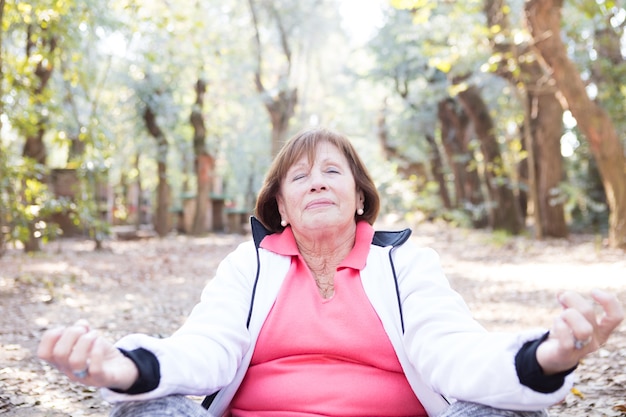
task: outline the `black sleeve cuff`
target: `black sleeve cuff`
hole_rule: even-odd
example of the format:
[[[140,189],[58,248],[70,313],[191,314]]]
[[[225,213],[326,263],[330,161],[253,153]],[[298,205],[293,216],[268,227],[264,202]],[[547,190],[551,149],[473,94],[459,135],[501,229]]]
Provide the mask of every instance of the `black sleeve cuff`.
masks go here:
[[[111,389],[112,391],[131,395],[145,393],[153,390],[158,387],[160,380],[160,366],[157,357],[151,352],[143,348],[140,348],[130,351],[119,349],[122,354],[132,360],[137,367],[139,374],[138,378],[132,386],[127,390]]]
[[[563,372],[551,375],[545,375],[536,357],[536,352],[539,345],[549,337],[549,331],[539,339],[525,343],[517,353],[515,359],[516,370],[521,384],[530,388],[535,391],[542,393],[551,393],[556,391],[563,386],[566,376],[573,372],[577,366]]]

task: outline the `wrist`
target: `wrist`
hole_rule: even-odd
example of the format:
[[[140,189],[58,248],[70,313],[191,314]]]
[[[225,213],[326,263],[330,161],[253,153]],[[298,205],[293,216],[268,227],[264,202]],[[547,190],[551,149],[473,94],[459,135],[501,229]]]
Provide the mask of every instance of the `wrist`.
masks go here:
[[[538,345],[536,352],[536,359],[544,375],[548,376],[560,374],[564,372],[569,371],[577,367],[578,361],[567,360],[555,355],[554,350],[549,341],[544,341]]]
[[[123,356],[120,362],[120,368],[121,372],[118,373],[119,378],[109,389],[121,392],[125,392],[129,390],[136,382],[139,378],[140,375],[137,366],[134,361],[129,358],[124,352],[125,351],[120,351]]]
[[[138,394],[148,392],[154,390],[160,384],[160,366],[157,357],[151,352],[143,348],[139,348],[131,351],[127,351],[123,349],[118,349],[131,364],[132,368],[129,372],[124,372],[124,380],[120,382],[120,387],[109,387],[113,391],[128,394]]]

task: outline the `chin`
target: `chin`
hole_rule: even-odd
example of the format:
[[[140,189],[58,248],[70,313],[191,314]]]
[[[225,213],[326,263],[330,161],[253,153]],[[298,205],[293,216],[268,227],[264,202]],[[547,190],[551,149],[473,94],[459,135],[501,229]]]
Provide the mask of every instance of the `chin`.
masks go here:
[[[344,220],[345,221],[339,221],[335,219],[323,218],[318,218],[316,219],[312,219],[306,222],[304,226],[307,230],[314,232],[335,232],[351,223]],[[354,221],[351,218],[350,221]]]

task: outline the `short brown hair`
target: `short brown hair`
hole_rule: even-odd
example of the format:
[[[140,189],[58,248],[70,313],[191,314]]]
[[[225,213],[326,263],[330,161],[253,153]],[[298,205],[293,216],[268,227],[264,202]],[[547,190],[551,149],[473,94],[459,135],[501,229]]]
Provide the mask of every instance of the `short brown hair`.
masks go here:
[[[290,167],[304,155],[307,155],[310,161],[314,160],[317,146],[320,142],[327,142],[337,147],[343,154],[347,160],[356,184],[357,190],[362,191],[364,196],[364,214],[358,217],[372,225],[377,218],[380,207],[380,199],[377,189],[360,157],[350,142],[345,136],[325,128],[310,128],[302,131],[290,138],[278,153],[269,169],[257,199],[255,211],[256,216],[266,228],[273,232],[277,232],[283,230],[276,197],[280,191],[280,185]]]

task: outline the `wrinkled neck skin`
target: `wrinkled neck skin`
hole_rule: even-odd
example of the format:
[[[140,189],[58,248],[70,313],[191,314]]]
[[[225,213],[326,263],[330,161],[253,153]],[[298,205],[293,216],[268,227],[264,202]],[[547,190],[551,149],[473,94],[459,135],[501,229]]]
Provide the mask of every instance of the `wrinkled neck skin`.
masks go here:
[[[330,228],[311,231],[300,231],[293,229],[292,230],[300,253],[311,270],[316,274],[323,274],[334,273],[336,268],[351,251],[355,243],[356,227],[356,223],[352,222],[345,228],[340,229],[334,228]]]

